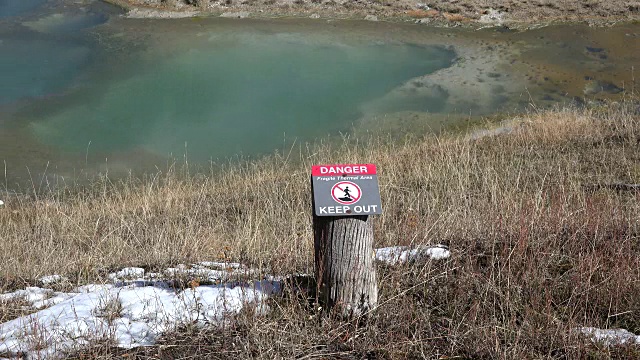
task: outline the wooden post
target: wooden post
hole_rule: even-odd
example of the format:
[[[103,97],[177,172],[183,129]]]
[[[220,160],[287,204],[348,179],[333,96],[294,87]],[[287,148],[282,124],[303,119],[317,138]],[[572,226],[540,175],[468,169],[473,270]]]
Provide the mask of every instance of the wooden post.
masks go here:
[[[327,309],[345,318],[355,317],[365,315],[377,305],[378,295],[373,244],[374,233],[373,228],[373,215],[382,213],[376,166],[372,164],[350,164],[346,165],[312,165],[311,183],[313,200],[313,222],[317,291],[318,300]]]
[[[377,305],[378,294],[373,246],[373,217],[368,215],[358,216],[332,217],[320,217],[314,215],[314,246],[319,299],[322,305],[329,310],[335,311],[344,318],[349,318],[362,315],[373,309]]]

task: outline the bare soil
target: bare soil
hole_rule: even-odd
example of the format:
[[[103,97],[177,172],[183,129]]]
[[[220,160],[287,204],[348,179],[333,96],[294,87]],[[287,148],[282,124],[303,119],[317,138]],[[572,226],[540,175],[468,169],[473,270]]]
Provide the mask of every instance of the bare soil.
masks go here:
[[[226,17],[274,17],[283,16],[325,18],[365,18],[372,20],[413,21],[438,25],[487,25],[519,26],[555,22],[586,22],[596,25],[606,25],[622,21],[638,21],[640,17],[640,1],[630,0],[613,0],[609,1],[593,0],[584,1],[572,0],[533,0],[525,1],[469,0],[462,1],[456,0],[107,0],[131,10],[135,9],[136,17],[176,17],[212,14],[217,15],[225,14]]]

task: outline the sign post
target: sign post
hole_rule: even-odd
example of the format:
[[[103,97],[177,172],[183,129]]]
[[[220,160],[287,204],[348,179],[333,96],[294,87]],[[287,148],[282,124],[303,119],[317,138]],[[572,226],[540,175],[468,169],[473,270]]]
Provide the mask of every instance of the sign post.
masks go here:
[[[344,318],[364,315],[376,306],[378,296],[373,245],[373,215],[382,213],[376,167],[372,164],[347,164],[345,165],[316,165],[312,167],[313,219],[315,263],[319,300],[327,309],[335,311]]]

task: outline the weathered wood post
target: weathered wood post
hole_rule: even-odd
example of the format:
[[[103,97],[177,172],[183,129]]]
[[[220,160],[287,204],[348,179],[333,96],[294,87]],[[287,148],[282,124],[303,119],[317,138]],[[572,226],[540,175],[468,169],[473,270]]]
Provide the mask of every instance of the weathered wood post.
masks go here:
[[[312,167],[312,186],[314,210],[313,216],[315,263],[315,268],[319,300],[326,309],[335,311],[343,317],[348,318],[362,315],[376,307],[378,296],[373,245],[374,236],[372,215],[381,213],[381,205],[375,164],[352,164],[350,165],[317,165]]]

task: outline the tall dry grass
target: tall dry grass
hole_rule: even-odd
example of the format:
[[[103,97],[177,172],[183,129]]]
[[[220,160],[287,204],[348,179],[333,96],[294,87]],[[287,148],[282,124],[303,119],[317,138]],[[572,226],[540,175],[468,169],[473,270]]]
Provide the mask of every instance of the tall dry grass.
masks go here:
[[[176,165],[142,178],[109,179],[97,178],[90,185],[50,190],[28,197],[9,197],[0,213],[0,276],[31,279],[51,273],[88,274],[96,269],[127,265],[155,266],[184,261],[227,257],[286,271],[308,268],[311,262],[311,244],[309,171],[312,164],[371,162],[378,164],[384,212],[375,225],[377,245],[447,242],[457,250],[461,239],[480,238],[495,232],[548,232],[550,228],[565,229],[574,226],[581,228],[594,220],[587,212],[611,209],[612,213],[607,215],[608,225],[636,225],[638,206],[634,194],[617,194],[611,191],[586,192],[585,187],[600,184],[640,182],[637,117],[632,106],[580,111],[568,109],[532,114],[512,120],[512,134],[500,136],[485,136],[473,141],[463,135],[430,136],[398,142],[378,137],[365,142],[346,139],[339,146],[329,142],[301,146],[255,161],[245,161],[213,166],[204,173]]]
[[[155,267],[196,260],[227,259],[247,263],[271,273],[313,272],[309,171],[312,164],[373,162],[378,165],[384,213],[375,220],[376,246],[445,243],[454,252],[451,261],[414,268],[380,269],[381,306],[365,326],[317,317],[302,299],[277,300],[268,318],[241,317],[221,331],[187,329],[170,335],[157,347],[126,353],[135,356],[223,358],[435,358],[446,356],[464,358],[549,358],[626,357],[640,355],[635,347],[610,348],[590,345],[572,331],[576,326],[621,327],[640,334],[640,192],[618,184],[640,184],[640,117],[637,103],[626,102],[584,110],[566,109],[538,112],[512,119],[503,131],[487,132],[484,136],[434,135],[398,142],[377,137],[365,142],[346,139],[340,146],[329,142],[299,147],[258,160],[214,166],[205,173],[177,166],[140,179],[96,179],[90,186],[56,190],[33,199],[12,198],[0,212],[0,275],[8,285],[54,273],[73,276],[80,282],[100,277],[105,270],[128,265]],[[93,355],[111,357],[122,353],[106,346],[95,348]]]

